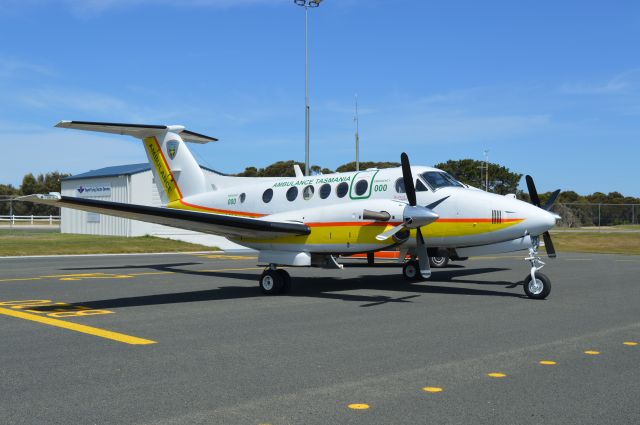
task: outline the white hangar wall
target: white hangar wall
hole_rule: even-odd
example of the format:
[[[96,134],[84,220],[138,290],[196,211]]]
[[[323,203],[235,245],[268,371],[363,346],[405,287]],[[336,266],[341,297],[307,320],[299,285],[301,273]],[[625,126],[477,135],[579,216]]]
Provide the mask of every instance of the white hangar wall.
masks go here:
[[[247,249],[222,237],[144,222],[65,208],[61,208],[61,232],[85,234],[123,236],[129,237],[149,235],[184,241],[227,250]],[[88,198],[99,200],[154,206],[159,207],[163,205],[163,200],[153,180],[153,175],[150,169],[145,171],[124,175],[102,177],[98,175],[85,178],[74,178],[70,180],[62,180],[61,195]],[[211,170],[203,169],[206,174],[213,174]]]

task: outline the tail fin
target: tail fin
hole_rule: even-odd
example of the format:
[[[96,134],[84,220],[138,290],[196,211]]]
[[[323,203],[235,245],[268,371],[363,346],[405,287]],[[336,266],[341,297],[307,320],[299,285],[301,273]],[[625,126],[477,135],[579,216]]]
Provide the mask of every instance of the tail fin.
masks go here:
[[[143,140],[147,155],[152,167],[156,183],[160,191],[166,193],[169,204],[185,197],[205,192],[207,188],[205,175],[197,162],[187,147],[185,141],[197,143],[206,143],[217,139],[189,131],[182,126],[171,126],[107,123],[72,121],[61,121],[56,127],[129,135]]]

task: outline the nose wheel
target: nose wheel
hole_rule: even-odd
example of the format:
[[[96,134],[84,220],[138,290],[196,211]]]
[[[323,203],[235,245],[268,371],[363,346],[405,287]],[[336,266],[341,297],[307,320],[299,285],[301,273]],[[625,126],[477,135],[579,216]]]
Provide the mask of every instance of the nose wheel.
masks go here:
[[[539,273],[535,273],[535,281],[530,274],[525,277],[524,284],[524,290],[527,296],[533,299],[542,299],[546,298],[549,294],[551,290],[551,281],[545,274]]]
[[[274,295],[286,293],[290,290],[291,284],[291,279],[289,273],[282,269],[277,269],[275,265],[271,265],[266,269],[264,270],[259,279],[259,286],[262,292],[267,295]]]
[[[535,299],[545,299],[549,294],[551,290],[551,281],[548,276],[539,272],[545,265],[545,264],[538,255],[539,237],[535,236],[531,236],[532,245],[529,249],[529,257],[524,259],[531,263],[531,269],[529,274],[524,279],[523,285],[525,294],[530,298]]]

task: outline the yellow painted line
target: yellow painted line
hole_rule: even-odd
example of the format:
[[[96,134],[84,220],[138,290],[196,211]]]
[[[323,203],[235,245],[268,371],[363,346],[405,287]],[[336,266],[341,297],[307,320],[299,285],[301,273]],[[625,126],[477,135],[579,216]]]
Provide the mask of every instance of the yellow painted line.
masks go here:
[[[356,403],[354,404],[350,404],[349,403],[348,408],[356,410],[364,410],[369,409],[370,406],[368,404],[360,403]]]
[[[627,341],[622,343],[625,345],[630,346],[637,346],[638,344],[637,342],[631,341]]]
[[[584,354],[591,355],[599,355],[600,353],[599,351],[587,350],[589,351],[584,351]]]
[[[202,258],[214,259],[218,259],[239,260],[244,260],[255,259],[258,257],[256,256],[247,256],[235,255],[213,254],[207,254],[203,255],[198,256]]]
[[[539,362],[539,364],[544,365],[554,365],[558,364],[554,361],[547,360],[543,360]]]
[[[264,268],[262,267],[249,267],[245,268],[230,268],[224,269],[204,270],[197,270],[197,272],[204,272],[208,273],[213,272],[237,271],[250,270],[261,270]],[[280,268],[284,268],[286,267],[282,267]]]
[[[156,341],[136,337],[120,333],[109,331],[102,329],[79,324],[22,312],[4,308],[0,308],[0,314],[53,326],[88,334],[129,344],[138,345],[154,344]]]
[[[174,274],[177,272],[170,271],[166,271],[164,272],[150,272],[132,273],[129,275],[134,276],[138,276],[155,275],[159,275]]]
[[[507,376],[506,374],[497,372],[491,372],[493,373],[488,373],[487,376],[495,378],[503,378]]]
[[[16,278],[0,279],[0,282],[5,282],[24,281],[28,281],[39,280],[42,278],[40,277],[32,277],[28,278]]]
[[[427,386],[429,387],[422,387],[423,391],[427,392],[432,393],[442,392],[443,390],[442,388],[438,387],[431,387]]]

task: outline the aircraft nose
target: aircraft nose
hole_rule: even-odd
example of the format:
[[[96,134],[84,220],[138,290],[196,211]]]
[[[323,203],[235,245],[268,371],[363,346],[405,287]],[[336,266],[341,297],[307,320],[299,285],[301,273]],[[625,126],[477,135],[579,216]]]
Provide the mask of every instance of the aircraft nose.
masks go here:
[[[545,210],[537,207],[531,207],[529,216],[527,220],[528,224],[528,230],[530,234],[534,235],[538,235],[550,229],[555,226],[557,217],[556,215]]]

